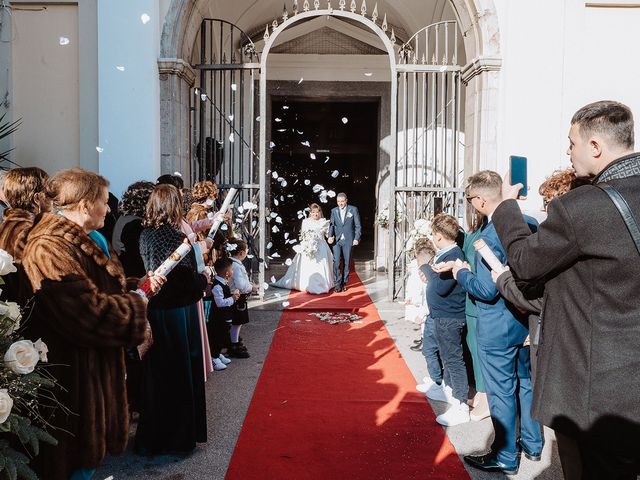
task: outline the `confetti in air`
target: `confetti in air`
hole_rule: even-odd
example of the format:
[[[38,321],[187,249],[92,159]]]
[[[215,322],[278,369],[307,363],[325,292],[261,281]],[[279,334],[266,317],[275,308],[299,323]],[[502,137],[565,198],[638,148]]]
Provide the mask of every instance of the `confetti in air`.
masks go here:
[[[308,186],[311,183],[310,180],[306,179],[304,180],[304,184]]]
[[[232,132],[229,136],[229,141],[230,143],[234,143],[235,142],[235,138],[233,133]]]
[[[279,206],[279,201],[276,199],[274,199],[274,204],[275,206]]]
[[[272,232],[275,233],[279,232],[279,228],[278,227],[274,225],[272,228]]]
[[[234,82],[232,85],[231,83],[231,89],[232,91],[236,91],[237,90],[237,86]]]
[[[119,66],[121,65],[117,66],[116,65],[116,69],[119,71],[123,72],[125,71],[125,67],[123,66]]]
[[[308,147],[310,147],[310,143],[308,140],[306,141],[301,142],[302,145]]]
[[[99,153],[101,153],[105,150],[102,147],[98,146],[96,146],[96,151]]]
[[[142,23],[145,24],[149,23],[150,19],[150,16],[148,14],[144,13],[145,14],[142,14],[140,18]]]
[[[235,244],[229,243],[227,244],[226,245],[226,249],[228,252],[232,252],[236,250],[237,249],[237,245]]]
[[[325,188],[321,185],[319,184],[315,184],[312,189],[313,193],[318,193],[324,189]]]
[[[270,287],[269,286],[268,283],[264,282],[262,285],[263,289],[266,290]]]
[[[332,198],[336,197],[336,192],[332,190],[329,190],[327,193],[328,197]]]
[[[275,276],[272,276],[270,280],[271,280],[271,283],[275,283],[276,281],[276,280]]]
[[[316,159],[316,155],[313,153],[311,153],[310,156],[311,159],[314,160]]]
[[[334,170],[331,174],[331,175],[333,178],[337,178],[339,176],[339,172],[338,170]]]
[[[232,114],[228,115],[228,117],[229,121],[233,121],[234,120],[234,116],[235,115]]]
[[[287,187],[288,183],[286,180],[283,180],[281,183],[281,187],[283,188]]]
[[[206,94],[202,94],[200,95],[201,101],[206,101],[208,97],[207,96]]]
[[[59,43],[61,46],[65,46],[70,44],[70,39],[67,37],[61,36],[59,39]]]
[[[276,171],[272,172],[272,176],[274,179],[278,179],[279,177],[278,173],[279,172]]]
[[[269,145],[270,145],[270,148],[274,148],[276,145],[272,140]]]
[[[259,117],[256,117],[256,122],[260,122],[261,120],[261,116],[257,116]]]
[[[274,252],[271,256],[274,258],[280,258],[280,254],[279,254],[276,252]]]
[[[347,124],[349,120],[348,119],[347,117],[343,117],[341,120],[343,124]]]
[[[270,218],[276,218],[278,216],[276,212],[271,212],[270,214]]]
[[[325,164],[329,161],[330,157],[328,156],[326,156],[326,158],[324,162]]]
[[[182,174],[180,172],[176,171],[175,170],[174,175],[177,176],[182,177]]]
[[[277,117],[273,120],[278,123],[282,121],[283,120],[278,117]]]
[[[223,231],[227,231],[228,229],[228,225],[226,223],[222,223],[224,224],[221,224],[220,229],[221,230]]]
[[[289,233],[285,233],[284,236],[285,239],[288,239],[290,235]]]
[[[298,83],[299,84],[300,84],[305,80],[303,79],[305,78],[301,77]]]
[[[287,105],[283,105],[282,108],[284,110],[288,110],[289,108],[289,106]]]
[[[285,308],[289,306],[290,304],[291,303],[287,301],[283,301],[285,302],[282,302],[283,307],[285,307]]]
[[[273,243],[272,242],[268,242],[268,244],[266,246],[267,249],[271,249],[273,245]]]
[[[288,257],[285,261],[285,263],[288,267],[289,266],[292,264],[292,260],[289,258]]]
[[[365,72],[364,75],[368,77],[370,77],[374,74],[371,72]]]

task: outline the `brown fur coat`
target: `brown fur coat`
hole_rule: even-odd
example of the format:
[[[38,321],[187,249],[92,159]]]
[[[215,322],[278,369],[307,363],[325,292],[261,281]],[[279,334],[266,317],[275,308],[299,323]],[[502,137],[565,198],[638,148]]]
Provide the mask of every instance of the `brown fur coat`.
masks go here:
[[[28,234],[32,227],[35,216],[33,213],[20,209],[7,209],[4,214],[2,223],[0,225],[0,249],[4,250],[13,256],[17,271],[3,276],[4,284],[1,290],[0,296],[1,300],[15,301],[22,305],[26,305],[27,301],[32,297],[33,293],[28,279],[27,278],[22,265],[22,257]]]
[[[125,378],[125,363],[124,348],[140,344],[143,340],[147,321],[145,301],[135,293],[125,293],[125,279],[121,265],[113,251],[109,258],[76,224],[57,214],[46,213],[37,219],[28,237],[23,258],[23,265],[35,292],[35,306],[28,329],[31,336],[41,336],[49,348],[49,362],[58,366],[50,369],[66,392],[57,393],[59,399],[74,413],[67,415],[58,411],[52,423],[70,432],[56,431],[52,432],[59,442],[57,448],[44,448],[36,459],[42,478],[66,480],[75,468],[97,468],[107,452],[116,454],[124,451],[127,442],[129,422]]]

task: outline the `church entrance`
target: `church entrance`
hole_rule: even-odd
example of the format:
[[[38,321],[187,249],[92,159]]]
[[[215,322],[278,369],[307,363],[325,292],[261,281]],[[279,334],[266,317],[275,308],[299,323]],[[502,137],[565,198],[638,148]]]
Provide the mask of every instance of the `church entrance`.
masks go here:
[[[299,232],[301,221],[310,203],[318,203],[328,219],[332,208],[336,206],[336,194],[342,192],[346,193],[350,204],[357,206],[360,212],[362,227],[362,242],[354,251],[354,259],[361,261],[373,260],[374,256],[374,223],[376,208],[376,184],[378,165],[379,98],[328,98],[324,99],[297,98],[274,98],[271,107],[271,204],[269,208],[278,216],[272,218],[271,242],[275,245],[281,245],[279,255],[284,258],[293,256],[293,245],[287,240],[296,238]]]

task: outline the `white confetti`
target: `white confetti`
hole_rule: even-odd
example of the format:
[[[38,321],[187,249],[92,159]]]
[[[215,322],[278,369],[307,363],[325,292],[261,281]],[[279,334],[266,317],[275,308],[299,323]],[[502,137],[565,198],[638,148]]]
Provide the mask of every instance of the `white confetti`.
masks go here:
[[[341,121],[342,121],[343,124],[347,124],[349,120],[348,119],[347,117],[342,117]]]
[[[222,223],[224,224],[221,224],[220,229],[221,230],[223,231],[227,231],[228,229],[228,225],[226,223]]]
[[[306,179],[304,180],[304,184],[308,186],[311,183],[310,180]]]
[[[202,101],[206,101],[208,97],[206,94],[201,94],[200,97]]]
[[[279,228],[278,227],[274,225],[272,228],[272,232],[275,233],[279,232]]]
[[[279,129],[276,130],[281,133],[286,132],[287,129],[283,128]]]
[[[243,213],[244,212],[244,208],[243,206],[239,206],[237,209],[237,210],[239,213]]]
[[[273,243],[272,242],[268,242],[268,244],[266,246],[267,249],[271,249],[273,245]]]
[[[98,146],[96,146],[96,151],[99,153],[101,153],[105,150],[102,147]]]
[[[333,178],[337,178],[339,176],[339,172],[338,170],[334,170],[331,174],[331,175]]]
[[[308,147],[310,147],[310,143],[307,139],[306,141],[301,142],[302,145]]]
[[[122,72],[126,71],[125,70],[125,67],[120,65],[115,67],[117,68],[116,69]]]
[[[302,131],[297,130],[293,129],[291,130],[296,131],[298,131],[296,132],[300,135],[304,134],[304,132]]]
[[[285,308],[289,306],[290,304],[291,303],[287,301],[283,301],[285,302],[282,302],[283,307],[285,307]]]
[[[329,190],[327,193],[327,194],[330,198],[334,198],[336,196],[336,192],[332,190]]]
[[[301,84],[303,82],[304,78],[302,77],[301,77],[298,83],[299,84]]]
[[[232,85],[231,83],[231,89],[232,91],[236,91],[237,90],[237,86],[234,82]]]
[[[271,147],[269,148],[274,148],[276,145],[272,140],[269,145]]]
[[[272,176],[274,179],[278,179],[279,177],[278,173],[279,172],[276,171],[272,172]]]
[[[374,74],[371,72],[366,72],[363,74],[367,77],[370,77]]]
[[[248,253],[246,257],[250,259],[253,259],[254,257],[254,255],[249,254]]]
[[[275,276],[272,276],[270,280],[271,280],[271,283],[275,283],[276,281],[276,280]]]
[[[70,40],[68,37],[62,36],[60,37],[59,38],[59,43],[61,46],[65,46],[70,44]]]
[[[318,193],[324,189],[325,188],[321,185],[319,184],[315,184],[312,189],[313,193]]]
[[[289,108],[289,106],[287,105],[283,105],[282,108],[284,110],[288,110]]]
[[[284,178],[282,177],[278,177],[277,179],[277,183],[278,182],[280,183],[284,181]]]
[[[253,220],[251,224],[253,229],[254,228],[257,226],[257,221],[255,220]]]
[[[296,179],[293,185],[296,185],[299,181],[299,179]]]
[[[270,218],[275,218],[279,215],[275,212],[271,212],[270,214]]]
[[[314,160],[316,159],[316,155],[313,153],[311,153],[310,156],[311,159]]]
[[[325,164],[329,161],[330,157],[328,156],[326,156],[326,158],[324,162]]]
[[[145,24],[149,23],[150,19],[150,16],[148,14],[144,13],[145,14],[142,14],[140,18],[142,23]]]
[[[284,234],[284,238],[287,239],[288,239],[290,235],[288,232]]]
[[[262,285],[263,289],[266,290],[270,287],[269,286],[268,283],[264,282]],[[274,279],[275,281],[275,278]]]
[[[279,254],[276,252],[274,252],[271,256],[274,258],[280,258],[280,254]]]
[[[234,143],[235,142],[235,138],[233,133],[232,132],[229,136],[229,141],[230,143]]]
[[[232,243],[230,243],[226,244],[226,247],[225,247],[228,252],[232,252],[236,250],[237,249],[237,245]]]
[[[247,201],[243,203],[242,206],[245,210],[250,210],[257,209],[258,207],[256,204],[248,201]]]
[[[281,217],[279,215],[278,218],[277,216],[275,220],[276,222],[277,223],[282,224],[283,222]]]
[[[292,264],[292,260],[289,258],[288,257],[285,261],[285,265],[290,266]]]
[[[282,194],[280,197],[280,201],[284,201],[284,197]]]
[[[178,171],[174,171],[173,175],[175,176],[182,177],[182,174]]]
[[[261,120],[261,116],[257,116],[259,117],[256,117],[256,122],[260,122]]]
[[[228,115],[228,117],[229,121],[233,121],[234,120],[234,116],[235,115],[232,114]]]
[[[278,117],[277,117],[273,120],[278,123],[282,121],[283,120]]]
[[[276,199],[274,199],[274,204],[275,206],[279,206],[279,201]]]
[[[283,188],[287,187],[288,183],[286,180],[283,180],[281,183],[281,187]]]

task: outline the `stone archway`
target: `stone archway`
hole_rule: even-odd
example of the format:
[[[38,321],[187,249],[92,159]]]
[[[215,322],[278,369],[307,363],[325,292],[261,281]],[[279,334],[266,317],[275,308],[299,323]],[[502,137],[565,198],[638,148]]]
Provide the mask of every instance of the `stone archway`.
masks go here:
[[[480,168],[497,168],[497,134],[496,123],[498,111],[499,72],[501,67],[499,24],[493,0],[450,0],[462,30],[467,62],[463,70],[463,80],[466,85],[465,117],[465,171],[474,171]],[[199,27],[208,10],[205,6],[210,0],[171,0],[163,25],[158,63],[160,78],[161,152],[161,173],[177,171],[190,172],[189,129],[189,92],[195,81],[195,74],[189,62]]]

